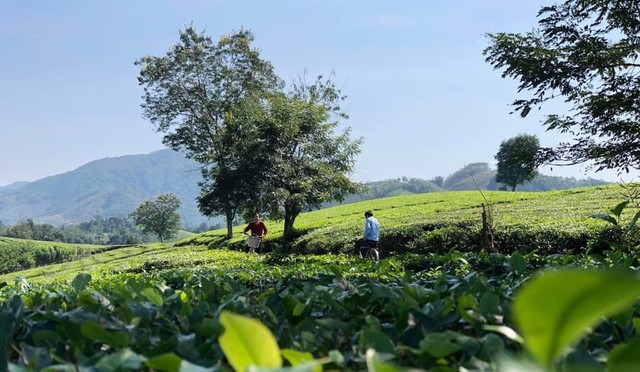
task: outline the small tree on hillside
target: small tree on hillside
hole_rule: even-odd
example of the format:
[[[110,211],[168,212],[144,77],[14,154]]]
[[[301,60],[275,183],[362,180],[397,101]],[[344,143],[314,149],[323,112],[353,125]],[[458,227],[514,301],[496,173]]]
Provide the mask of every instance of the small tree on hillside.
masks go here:
[[[513,192],[517,188],[515,187],[527,181],[531,181],[537,174],[537,168],[536,155],[539,149],[539,141],[537,136],[522,134],[502,142],[498,152],[495,157],[498,162],[497,167],[496,181],[510,187]]]
[[[145,234],[152,233],[158,236],[161,242],[175,235],[179,229],[181,224],[181,218],[177,211],[181,203],[180,199],[174,194],[161,194],[154,200],[147,200],[140,204],[130,215],[133,219],[135,224],[138,225]]]

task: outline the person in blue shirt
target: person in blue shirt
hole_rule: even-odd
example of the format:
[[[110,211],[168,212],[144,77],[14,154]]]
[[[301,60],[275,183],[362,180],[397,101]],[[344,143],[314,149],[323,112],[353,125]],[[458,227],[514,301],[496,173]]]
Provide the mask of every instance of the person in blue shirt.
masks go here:
[[[369,210],[364,213],[365,218],[364,237],[356,241],[356,249],[362,257],[363,253],[363,249],[373,248],[377,247],[378,242],[380,234],[380,225],[376,218],[373,215],[372,211]]]

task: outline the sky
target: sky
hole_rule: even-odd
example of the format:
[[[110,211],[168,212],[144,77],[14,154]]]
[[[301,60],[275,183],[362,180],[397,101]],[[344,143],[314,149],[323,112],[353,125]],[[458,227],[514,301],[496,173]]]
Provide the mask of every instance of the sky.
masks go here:
[[[260,1],[170,0],[42,0],[20,1],[0,0],[0,187],[19,181],[30,181],[70,171],[93,160],[135,154],[145,154],[164,148],[161,135],[141,116],[142,88],[136,83],[140,68],[133,63],[145,55],[163,56],[178,39],[179,31],[191,25],[216,39],[243,27],[255,34],[255,45],[285,81],[290,82],[304,72],[308,76],[329,75],[348,97],[343,106],[350,118],[341,125],[351,127],[353,138],[364,138],[352,178],[358,181],[373,181],[401,177],[430,178],[448,175],[471,163],[484,162],[495,168],[495,157],[501,142],[520,134],[538,135],[542,146],[551,146],[567,138],[556,132],[546,132],[541,123],[544,114],[553,112],[548,106],[524,119],[511,113],[510,103],[518,97],[516,82],[504,78],[485,61],[481,51],[488,46],[487,32],[528,32],[535,27],[537,10],[552,1],[538,0],[375,1],[355,0]],[[583,166],[542,168],[541,173],[556,176],[620,180],[615,171],[592,173]]]

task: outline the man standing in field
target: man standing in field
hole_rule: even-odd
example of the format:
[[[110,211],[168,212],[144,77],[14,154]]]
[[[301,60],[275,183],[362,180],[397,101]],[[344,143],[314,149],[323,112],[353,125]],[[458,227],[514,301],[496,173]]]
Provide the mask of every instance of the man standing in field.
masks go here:
[[[252,251],[261,248],[261,244],[264,237],[267,235],[268,231],[266,224],[262,221],[259,214],[256,214],[252,222],[247,225],[242,232],[247,236],[250,230],[251,234],[248,239],[248,246]]]
[[[373,215],[372,211],[369,210],[364,213],[365,219],[364,236],[356,242],[356,248],[362,258],[363,254],[362,250],[370,248],[376,248],[379,240],[380,230],[380,225],[376,218]]]

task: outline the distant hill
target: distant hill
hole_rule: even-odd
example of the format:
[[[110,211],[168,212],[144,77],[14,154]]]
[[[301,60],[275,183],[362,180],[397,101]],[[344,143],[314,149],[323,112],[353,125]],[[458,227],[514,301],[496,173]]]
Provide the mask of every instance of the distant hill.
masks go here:
[[[446,177],[437,177],[431,180],[425,180],[406,177],[366,183],[365,186],[367,191],[361,194],[347,196],[342,203],[329,203],[325,206],[330,206],[380,198],[401,195],[445,191],[484,190],[500,190],[502,186],[495,181],[496,170],[492,170],[487,163],[472,163]],[[579,180],[573,178],[539,175],[531,181],[518,186],[516,191],[542,191],[559,190],[580,187],[594,186],[608,184],[608,182],[591,178]]]
[[[204,222],[208,225],[224,222],[222,218],[207,219],[198,212],[196,201],[199,191],[198,183],[201,179],[197,163],[187,159],[181,154],[168,149],[141,155],[131,155],[92,161],[72,171],[31,182],[19,182],[0,188],[0,222],[10,226],[20,219],[30,218],[39,223],[48,223],[58,226],[89,221],[98,215],[104,218],[126,216],[142,202],[163,193],[174,193],[180,197],[182,205],[179,211],[187,228],[196,228]],[[495,182],[495,171],[486,163],[472,163],[446,177],[437,177],[431,180],[411,178],[402,178],[366,183],[366,193],[347,196],[342,204],[392,196],[443,191],[472,190],[498,190],[500,186]],[[518,191],[545,191],[606,184],[607,182],[593,179],[577,180],[573,178],[555,177],[540,175],[531,181],[517,187]],[[325,204],[327,206],[339,204],[334,202]]]
[[[59,225],[88,221],[99,214],[103,217],[119,217],[127,215],[143,201],[154,198],[161,193],[175,193],[181,198],[182,205],[179,211],[183,218],[183,222],[190,228],[208,220],[199,213],[195,199],[199,193],[198,182],[202,179],[196,162],[186,159],[182,154],[169,150],[161,150],[149,154],[124,156],[93,161],[69,172],[13,187],[6,186],[0,190],[0,220],[5,224],[12,224],[23,218],[30,218],[38,222]]]

